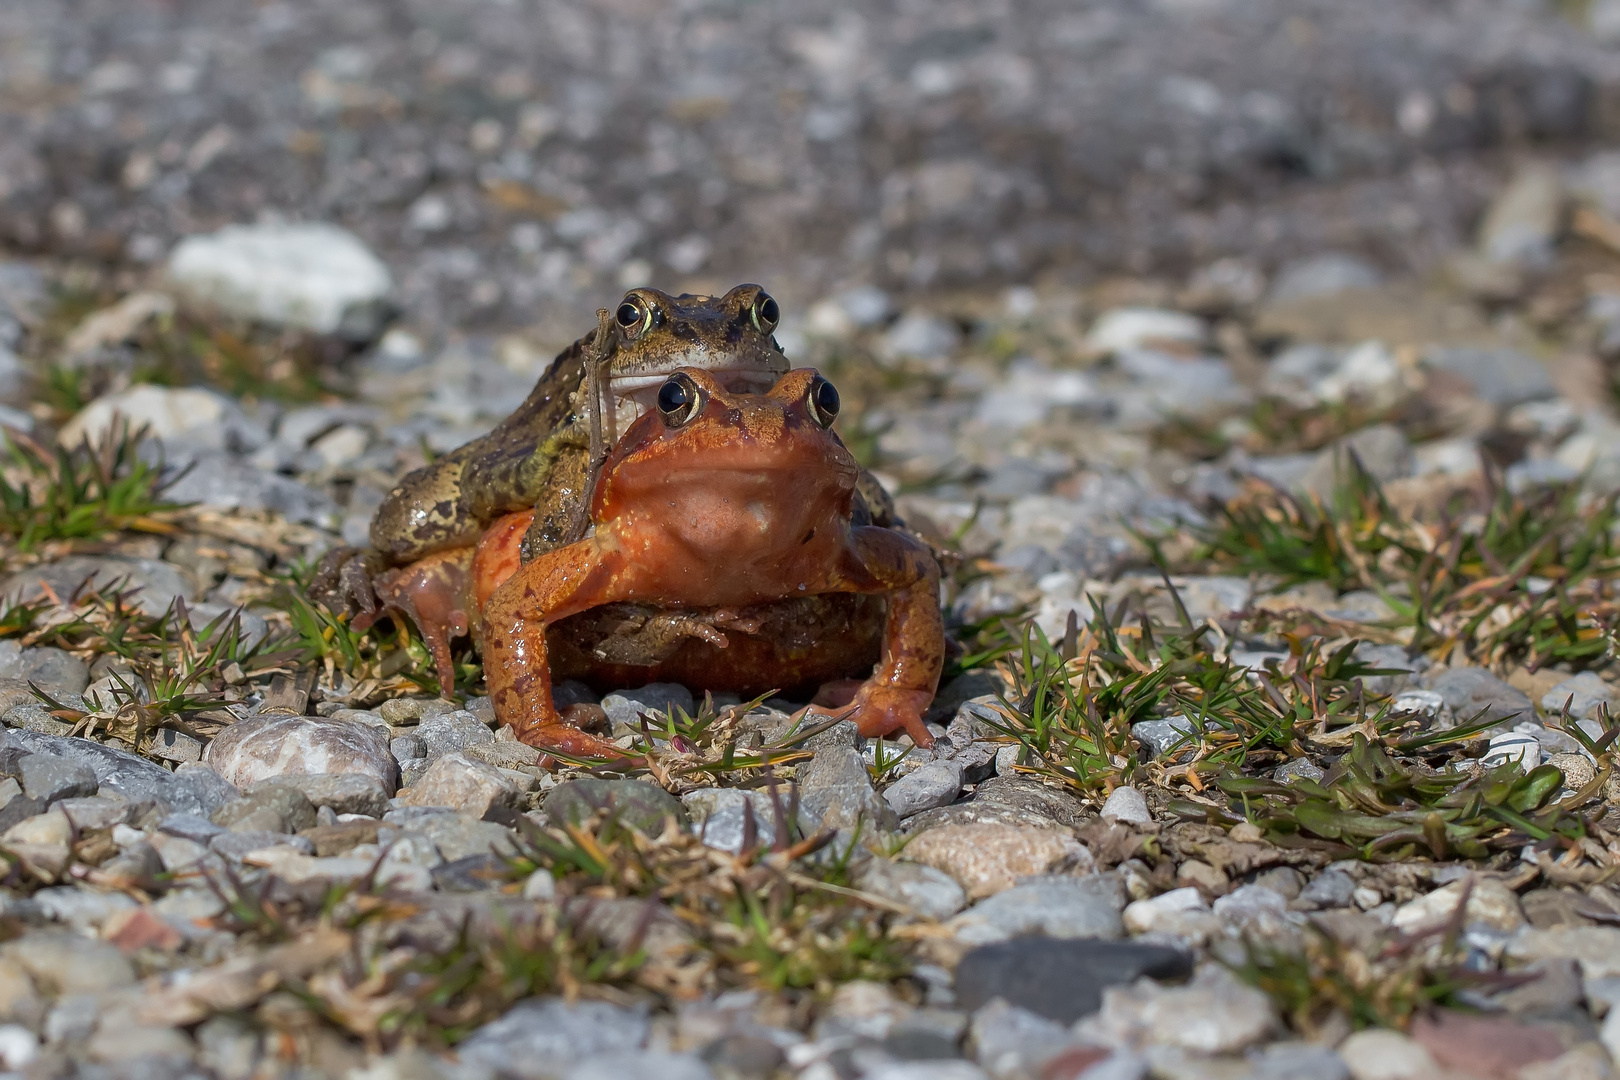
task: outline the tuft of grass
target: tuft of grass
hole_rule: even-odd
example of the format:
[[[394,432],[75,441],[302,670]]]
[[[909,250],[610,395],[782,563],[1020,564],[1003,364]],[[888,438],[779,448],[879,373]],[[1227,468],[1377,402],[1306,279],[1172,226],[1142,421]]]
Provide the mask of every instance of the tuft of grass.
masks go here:
[[[1281,844],[1304,838],[1311,846],[1369,860],[1398,861],[1419,857],[1480,859],[1501,851],[1516,851],[1526,844],[1558,838],[1571,843],[1585,837],[1585,823],[1574,811],[1600,790],[1609,773],[1607,758],[1593,782],[1564,800],[1552,801],[1565,782],[1561,771],[1547,764],[1526,772],[1512,761],[1492,768],[1436,770],[1398,760],[1358,733],[1350,750],[1318,781],[1301,779],[1287,785],[1229,772],[1214,785],[1229,799],[1232,809],[1223,811],[1205,803],[1172,802],[1170,810],[1188,818],[1252,822]]]
[[[0,464],[0,537],[8,538],[19,551],[27,552],[50,540],[94,539],[123,530],[169,533],[175,530],[165,516],[181,506],[162,500],[162,491],[178,477],[166,476],[163,465],[146,462],[138,451],[145,429],[131,430],[122,419],[97,447],[83,442],[77,449],[47,448],[15,430],[0,432],[5,458]]]
[[[579,825],[543,828],[524,818],[517,822],[525,847],[512,864],[515,876],[542,870],[552,873],[565,910],[573,897],[607,896],[659,899],[670,907],[689,933],[694,956],[687,958],[677,974],[652,967],[641,972],[644,983],[799,990],[825,996],[840,983],[858,979],[899,980],[909,969],[906,943],[890,931],[890,906],[849,887],[850,845],[834,858],[813,858],[834,839],[831,831],[807,838],[798,833],[795,810],[777,801],[772,843],[754,842],[735,855],[704,846],[698,838],[670,827],[655,839],[623,824],[614,814],[599,814]]]
[[[1370,474],[1352,457],[1329,499],[1303,498],[1258,482],[1193,534],[1199,546],[1187,567],[1265,576],[1283,588],[1306,581],[1323,581],[1337,591],[1365,589],[1379,593],[1395,614],[1388,630],[1443,661],[1457,652],[1486,667],[1520,662],[1532,669],[1557,663],[1590,664],[1610,654],[1613,627],[1619,614],[1611,582],[1620,570],[1620,492],[1600,499],[1585,499],[1578,484],[1553,485],[1515,493],[1496,485],[1473,504],[1448,507],[1431,522],[1394,509]]]
[[[363,630],[356,629],[347,613],[335,612],[308,597],[309,567],[297,566],[273,588],[264,606],[288,622],[294,648],[301,663],[314,665],[324,671],[325,685],[356,701],[369,701],[401,693],[440,693],[434,661],[424,642],[413,633],[407,619],[382,619]],[[478,685],[482,671],[468,645],[462,645],[456,667],[456,687],[469,692]]]
[[[1394,750],[1431,752],[1476,736],[1478,728],[1463,727],[1426,740],[1416,734],[1416,718],[1391,712],[1389,700],[1366,692],[1363,678],[1388,673],[1355,660],[1355,640],[1329,647],[1322,637],[1297,637],[1287,660],[1253,672],[1230,661],[1224,636],[1209,626],[1156,627],[1145,614],[1129,621],[1124,605],[1112,615],[1095,603],[1092,617],[1082,624],[1072,617],[1063,640],[1054,646],[1034,624],[1026,626],[1022,649],[999,666],[1012,691],[1002,708],[1001,733],[1023,745],[1021,768],[1088,793],[1110,790],[1146,767],[1159,781],[1182,781],[1201,791],[1207,779],[1230,769],[1263,767],[1311,752],[1337,753],[1360,731]],[[1131,725],[1173,716],[1185,717],[1191,733],[1161,761],[1139,765]]]
[[[1452,920],[1441,928],[1414,935],[1390,934],[1381,948],[1365,949],[1342,943],[1321,928],[1308,925],[1301,949],[1246,943],[1246,959],[1232,967],[1237,975],[1268,994],[1292,1030],[1309,1039],[1344,1023],[1355,1029],[1371,1027],[1406,1028],[1418,1013],[1433,1006],[1464,1003],[1463,993],[1512,978],[1468,968],[1465,949],[1459,947],[1461,926],[1472,885],[1466,883]]]

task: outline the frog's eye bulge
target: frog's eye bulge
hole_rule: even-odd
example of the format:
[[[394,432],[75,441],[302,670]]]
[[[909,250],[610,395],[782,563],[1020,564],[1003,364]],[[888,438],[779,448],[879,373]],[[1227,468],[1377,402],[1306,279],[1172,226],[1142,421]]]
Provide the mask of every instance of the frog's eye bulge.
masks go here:
[[[657,409],[666,426],[673,428],[681,427],[691,420],[701,411],[703,392],[690,377],[682,372],[677,372],[668,379],[660,389],[657,399]]]
[[[756,329],[765,334],[771,334],[778,325],[780,318],[780,309],[776,300],[762,291],[755,299],[751,309],[751,315]]]
[[[629,339],[634,340],[652,328],[655,316],[654,308],[636,295],[631,294],[626,296],[617,310],[615,318]]]
[[[840,407],[840,397],[833,384],[821,376],[816,376],[808,391],[806,399],[808,410],[812,418],[823,427],[831,427],[838,414]]]

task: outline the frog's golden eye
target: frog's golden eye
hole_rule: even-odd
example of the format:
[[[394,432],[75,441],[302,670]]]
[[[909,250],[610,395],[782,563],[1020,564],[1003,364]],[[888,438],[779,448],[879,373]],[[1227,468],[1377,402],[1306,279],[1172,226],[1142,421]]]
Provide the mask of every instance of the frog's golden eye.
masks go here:
[[[772,333],[779,323],[780,311],[777,301],[766,293],[760,292],[756,298],[751,309],[751,317],[755,326],[761,333],[768,334]]]
[[[638,297],[631,295],[625,298],[617,310],[615,318],[628,337],[633,340],[643,334],[652,327],[654,320],[654,310]]]
[[[838,414],[840,407],[840,397],[834,385],[821,376],[816,376],[807,393],[806,402],[808,411],[811,417],[824,428],[831,427]]]
[[[699,414],[702,403],[702,391],[690,377],[682,372],[677,372],[670,377],[660,389],[657,399],[657,407],[660,415],[667,427],[676,428],[683,426]]]

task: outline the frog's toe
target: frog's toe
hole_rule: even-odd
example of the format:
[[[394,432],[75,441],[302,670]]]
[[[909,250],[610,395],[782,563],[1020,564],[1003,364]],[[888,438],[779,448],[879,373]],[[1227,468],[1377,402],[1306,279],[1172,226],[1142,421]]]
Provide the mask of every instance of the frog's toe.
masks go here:
[[[373,583],[374,577],[386,570],[377,553],[348,547],[338,547],[327,552],[320,561],[309,588],[310,596],[333,611],[365,618],[367,626],[381,615],[381,607]]]
[[[472,559],[472,549],[458,550],[429,557],[376,578],[375,588],[386,609],[405,613],[417,627],[433,658],[442,696],[450,696],[454,687],[454,668],[450,644],[452,639],[470,633],[473,621],[469,611],[469,575]]]
[[[627,756],[624,750],[611,742],[559,721],[554,723],[544,723],[515,732],[519,741],[542,750],[573,758],[619,759]]]
[[[885,737],[903,730],[919,748],[933,747],[934,738],[923,723],[923,715],[933,697],[933,693],[887,686],[866,686],[859,692],[845,714],[845,718],[854,720],[863,736],[870,738]]]

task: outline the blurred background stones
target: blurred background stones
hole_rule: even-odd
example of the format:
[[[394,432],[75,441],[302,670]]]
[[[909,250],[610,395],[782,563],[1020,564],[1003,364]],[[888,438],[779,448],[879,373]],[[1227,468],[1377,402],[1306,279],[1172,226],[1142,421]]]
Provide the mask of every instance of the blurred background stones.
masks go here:
[[[12,0],[0,15],[0,234],[16,249],[161,264],[183,237],[237,225],[284,233],[312,220],[351,230],[394,270],[400,302],[419,318],[520,324],[598,304],[600,295],[626,285],[766,280],[798,313],[823,294],[858,297],[838,317],[859,325],[889,314],[847,290],[873,284],[898,295],[921,289],[1193,269],[1237,255],[1276,275],[1270,297],[1279,302],[1374,285],[1384,274],[1428,268],[1461,244],[1496,186],[1513,175],[1513,194],[1492,211],[1478,249],[1484,261],[1513,265],[1545,262],[1558,211],[1558,163],[1516,168],[1511,153],[1530,149],[1565,158],[1600,207],[1620,202],[1614,163],[1579,153],[1614,135],[1619,75],[1610,7],[1523,0],[1468,3],[1127,0],[926,5],[895,11],[858,3],[607,5],[572,2],[311,3],[130,5],[116,1]],[[1197,279],[1206,297],[1251,295],[1261,279],[1230,266]],[[903,321],[895,349],[931,344],[927,328]],[[194,245],[175,253],[183,276],[199,253]]]

